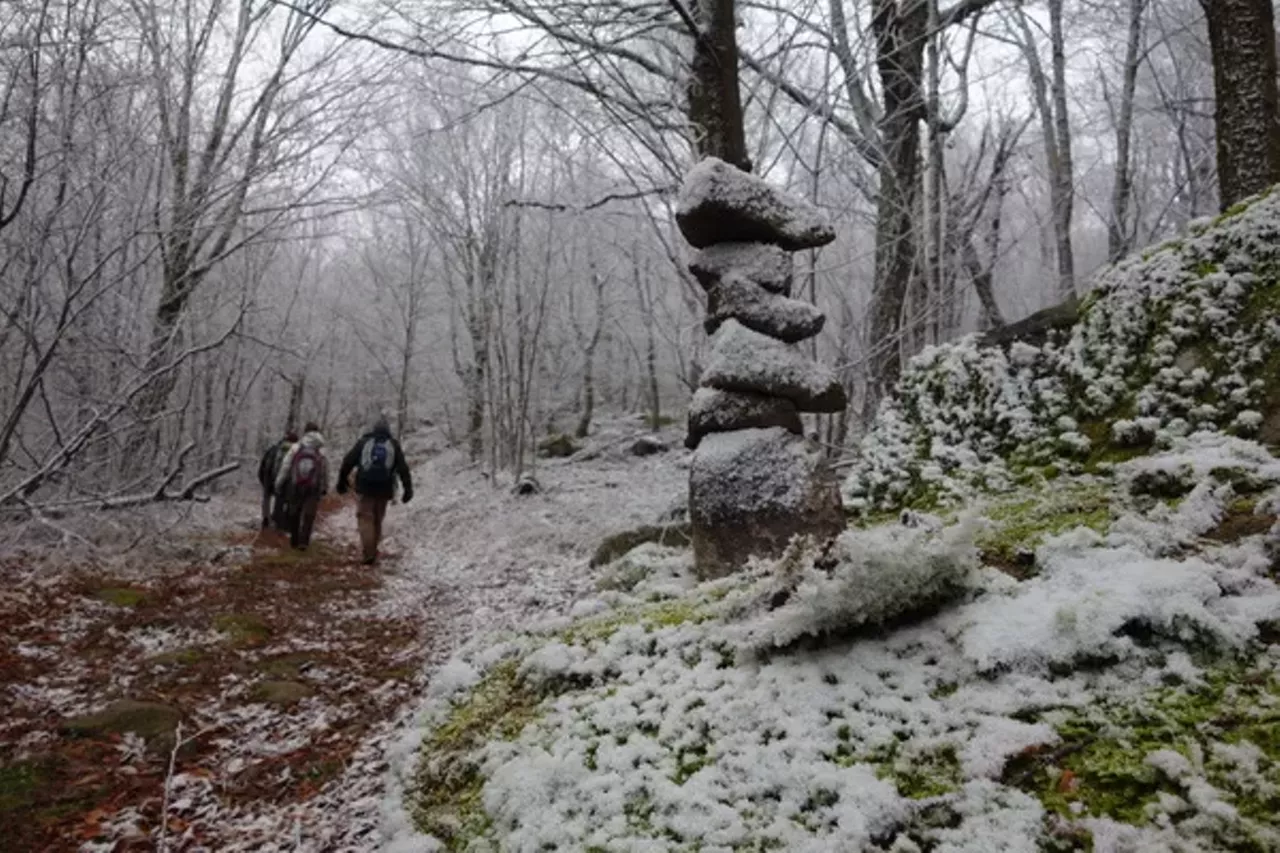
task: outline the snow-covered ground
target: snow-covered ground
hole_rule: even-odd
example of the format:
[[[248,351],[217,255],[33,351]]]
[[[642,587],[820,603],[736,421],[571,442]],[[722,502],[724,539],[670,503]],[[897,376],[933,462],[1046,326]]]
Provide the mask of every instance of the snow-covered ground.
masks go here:
[[[431,622],[428,682],[435,681],[434,667],[470,639],[572,611],[573,604],[593,590],[595,571],[587,566],[592,552],[607,535],[653,522],[683,499],[687,486],[688,453],[679,447],[679,435],[672,431],[661,436],[673,448],[667,453],[638,459],[627,452],[631,441],[643,432],[639,424],[607,421],[576,459],[540,461],[534,473],[543,491],[534,495],[513,495],[509,480],[490,481],[458,451],[449,450],[414,465],[415,500],[388,508],[384,545],[384,584],[371,614],[383,618],[412,618]],[[399,797],[399,791],[387,791],[388,754],[404,756],[406,737],[415,740],[421,709],[411,703],[378,728],[355,753],[343,774],[310,800],[277,809],[255,810],[233,818],[242,828],[227,833],[245,841],[222,849],[301,851],[380,849],[378,832],[388,801]],[[328,539],[354,536],[354,519],[344,513],[330,520],[320,534]]]
[[[626,592],[599,592],[568,617],[470,642],[436,672],[422,717],[395,750],[384,832],[388,849],[672,851],[790,850],[1019,851],[1090,849],[1101,851],[1275,850],[1280,840],[1268,803],[1280,786],[1271,735],[1280,702],[1280,646],[1270,645],[1280,602],[1266,530],[1280,507],[1280,467],[1257,444],[1209,432],[1179,441],[1167,452],[1125,464],[1112,478],[1083,478],[1070,487],[1096,490],[1105,500],[1102,520],[1047,536],[1034,544],[1036,575],[1020,582],[983,564],[979,542],[1028,533],[1009,517],[994,534],[977,521],[985,508],[850,531],[829,554],[795,553],[730,579],[697,586],[688,576],[688,552],[647,545],[608,571],[640,582]],[[886,631],[872,629],[900,613],[896,600],[935,602],[948,586],[954,602]],[[1144,491],[1160,478],[1165,471],[1184,497],[1160,500]]]
[[[686,496],[689,454],[678,445],[682,436],[673,430],[663,435],[671,452],[640,458],[628,454],[629,445],[642,432],[638,424],[607,423],[577,456],[569,459],[541,461],[533,473],[543,489],[539,495],[514,495],[508,478],[492,484],[454,450],[433,458],[415,470],[415,498],[411,504],[389,510],[387,550],[398,557],[386,604],[391,609],[418,607],[422,589],[436,590],[445,603],[452,640],[467,639],[477,632],[511,627],[563,609],[592,588],[593,579],[586,562],[605,536],[656,521]],[[433,595],[428,604],[439,615],[440,600]]]

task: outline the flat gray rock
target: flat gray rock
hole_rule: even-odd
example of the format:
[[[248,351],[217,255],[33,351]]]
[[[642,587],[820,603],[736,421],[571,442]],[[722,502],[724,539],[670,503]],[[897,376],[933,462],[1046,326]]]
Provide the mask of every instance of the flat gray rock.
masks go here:
[[[692,459],[690,475],[690,515],[697,575],[704,579],[725,576],[743,568],[752,556],[767,559],[780,557],[794,536],[808,536],[820,540],[832,540],[846,528],[837,482],[831,474],[821,452],[812,443],[781,428],[741,430],[707,435]]]
[[[803,431],[803,424],[795,404],[789,399],[748,392],[727,391],[711,388],[699,388],[693,396],[688,416],[688,428],[685,443],[689,449],[696,449],[704,437],[709,434],[743,429],[779,427],[799,436]]]
[[[731,391],[750,392],[792,400],[800,412],[818,412],[833,413],[843,411],[848,403],[846,392],[832,369],[814,361],[795,347],[749,329],[735,320],[727,320],[713,337],[710,357],[700,382],[702,387]]]
[[[790,254],[778,246],[766,243],[720,243],[694,252],[687,267],[704,289],[709,290],[719,281],[730,276],[736,276],[759,286],[770,292],[789,297],[792,293],[793,261]]]
[[[742,171],[717,158],[706,158],[695,166],[686,176],[678,198],[676,214],[677,224],[688,242],[697,248],[728,242],[760,242],[774,244],[788,251],[797,251],[823,246],[835,240],[835,232],[823,214],[809,202],[778,189],[758,177]]]
[[[707,334],[714,334],[726,320],[735,320],[751,330],[788,343],[797,343],[820,334],[825,322],[825,315],[811,303],[774,294],[735,274],[722,279],[709,290],[708,316],[704,324]]]

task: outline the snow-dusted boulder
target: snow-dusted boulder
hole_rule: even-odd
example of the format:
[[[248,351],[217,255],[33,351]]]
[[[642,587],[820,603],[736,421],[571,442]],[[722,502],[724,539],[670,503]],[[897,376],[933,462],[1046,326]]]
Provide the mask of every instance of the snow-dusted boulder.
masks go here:
[[[696,449],[704,436],[709,434],[744,429],[780,427],[796,435],[802,434],[803,426],[798,410],[793,402],[788,399],[748,392],[725,391],[713,388],[700,388],[694,393],[688,416],[688,429],[685,443],[689,449]]]
[[[726,320],[733,319],[752,330],[788,343],[797,343],[820,334],[825,322],[825,315],[812,303],[773,294],[745,279],[730,274],[709,290],[708,313],[704,326],[709,334],[713,334]]]
[[[846,528],[837,482],[829,473],[823,455],[812,443],[781,428],[740,430],[706,435],[693,458],[690,477],[690,518],[693,524],[693,546],[698,575],[704,578],[725,576],[742,568],[751,557],[779,557],[794,536],[810,536],[820,540],[832,539]]]
[[[846,393],[833,369],[812,360],[797,348],[747,328],[735,320],[729,320],[722,325],[713,338],[710,358],[701,378],[701,386],[720,390],[750,392],[789,399],[803,412],[840,412],[848,405]]]
[[[666,442],[656,435],[645,435],[637,438],[631,445],[629,449],[630,454],[637,457],[645,457],[667,452],[669,448]]]
[[[761,179],[716,158],[707,158],[695,166],[687,175],[681,188],[676,211],[677,224],[688,242],[698,248],[726,242],[758,242],[775,244],[788,251],[797,251],[823,246],[835,239],[835,232],[820,211],[807,201],[779,190]]]
[[[783,296],[791,296],[793,265],[791,255],[779,246],[765,243],[718,243],[695,252],[688,265],[690,271],[702,286],[709,291],[721,280],[733,276],[750,282],[770,292]]]

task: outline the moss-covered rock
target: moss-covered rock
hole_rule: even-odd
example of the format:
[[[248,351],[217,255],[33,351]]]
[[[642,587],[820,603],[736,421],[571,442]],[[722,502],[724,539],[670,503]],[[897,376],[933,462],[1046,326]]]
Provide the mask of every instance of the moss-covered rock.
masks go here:
[[[270,638],[272,631],[270,626],[262,616],[252,613],[230,613],[215,617],[213,624],[214,629],[226,634],[232,645],[246,647],[262,645]]]
[[[1280,444],[1280,193],[1251,200],[1235,214],[1139,258],[1124,259],[1097,276],[1073,326],[1034,342],[995,335],[985,342],[974,336],[920,353],[903,373],[897,397],[886,401],[863,442],[861,460],[850,470],[846,499],[870,510],[964,502],[973,492],[1010,486],[1027,470],[1052,466],[1098,473],[1197,429],[1213,429]]]
[[[145,603],[148,599],[150,594],[148,590],[136,587],[124,586],[109,586],[94,590],[93,596],[99,600],[120,607],[137,607]]]
[[[600,567],[618,559],[642,544],[651,543],[673,546],[683,546],[691,543],[692,527],[688,522],[679,524],[647,525],[619,532],[606,537],[597,548],[590,560],[591,567]]]
[[[563,433],[556,433],[541,440],[538,445],[538,455],[543,458],[567,458],[577,453],[580,447],[570,435]]]
[[[269,680],[260,682],[254,686],[250,694],[252,701],[281,706],[290,706],[314,694],[314,689],[304,683],[288,680]]]
[[[41,791],[49,785],[50,777],[47,766],[38,760],[24,760],[0,766],[0,818],[28,808],[37,803]]]
[[[61,728],[67,734],[80,737],[101,737],[129,732],[134,733],[150,743],[171,739],[183,715],[179,709],[160,703],[125,699],[114,702],[97,712],[69,718],[63,721]]]

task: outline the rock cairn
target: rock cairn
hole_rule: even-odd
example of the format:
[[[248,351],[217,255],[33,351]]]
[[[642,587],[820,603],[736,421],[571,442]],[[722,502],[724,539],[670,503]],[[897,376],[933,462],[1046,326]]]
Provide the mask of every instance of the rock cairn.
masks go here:
[[[688,267],[709,296],[705,329],[712,337],[711,354],[690,407],[686,444],[696,451],[691,465],[689,510],[697,568],[702,578],[720,577],[740,569],[751,556],[777,557],[795,535],[832,538],[846,528],[838,488],[818,447],[803,437],[801,412],[837,413],[847,406],[846,394],[833,370],[810,359],[795,345],[820,333],[826,318],[814,305],[792,297],[792,253],[825,245],[836,237],[818,209],[716,158],[705,159],[689,172],[681,190],[675,217],[681,232],[697,251]]]

